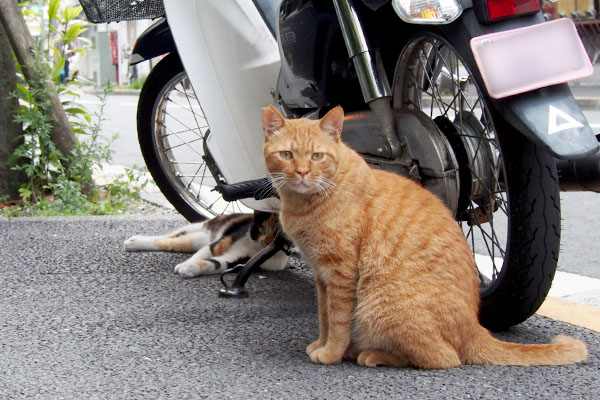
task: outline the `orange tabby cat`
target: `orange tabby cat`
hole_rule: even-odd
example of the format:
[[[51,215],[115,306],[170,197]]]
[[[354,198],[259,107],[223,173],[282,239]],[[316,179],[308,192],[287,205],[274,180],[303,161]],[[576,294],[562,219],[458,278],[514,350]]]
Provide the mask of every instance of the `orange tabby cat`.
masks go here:
[[[336,107],[320,120],[287,120],[271,105],[262,111],[265,138],[264,153],[267,168],[281,199],[280,219],[284,230],[298,247],[307,263],[314,269],[318,296],[320,334],[318,339],[306,348],[312,362],[324,364],[338,363],[344,357],[356,357],[360,365],[414,366],[421,368],[448,368],[466,364],[550,365],[580,362],[587,359],[587,349],[582,341],[563,335],[558,336],[549,344],[520,344],[503,342],[493,337],[478,321],[479,296],[476,269],[471,251],[461,230],[444,204],[433,194],[407,178],[370,168],[360,155],[339,140],[344,116],[341,107]]]

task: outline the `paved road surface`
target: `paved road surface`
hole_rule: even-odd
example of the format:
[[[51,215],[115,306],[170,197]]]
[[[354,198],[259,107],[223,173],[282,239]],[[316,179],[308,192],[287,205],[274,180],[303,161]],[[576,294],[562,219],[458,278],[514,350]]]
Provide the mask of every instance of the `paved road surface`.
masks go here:
[[[594,399],[600,392],[600,334],[537,316],[499,336],[505,339],[523,342],[547,342],[556,334],[563,333],[582,338],[589,346],[591,357],[586,364],[556,367],[503,367],[467,366],[447,371],[423,371],[411,369],[361,368],[349,362],[336,366],[312,365],[304,353],[305,346],[317,335],[316,306],[311,272],[296,261],[285,271],[250,278],[251,298],[243,300],[219,299],[216,294],[220,284],[216,276],[185,280],[175,275],[171,268],[187,256],[179,254],[153,253],[125,253],[121,244],[128,236],[145,232],[149,234],[164,232],[185,223],[180,217],[139,217],[53,218],[0,220],[0,279],[3,289],[0,294],[0,398],[87,399],[159,399],[239,398],[258,399],[354,399],[376,398],[413,399]]]

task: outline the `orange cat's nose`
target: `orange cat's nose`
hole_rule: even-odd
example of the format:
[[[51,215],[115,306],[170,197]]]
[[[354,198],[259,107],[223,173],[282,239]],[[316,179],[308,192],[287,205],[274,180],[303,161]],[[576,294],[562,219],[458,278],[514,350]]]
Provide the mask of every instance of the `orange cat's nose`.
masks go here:
[[[309,170],[307,169],[296,169],[296,173],[299,174],[303,179],[309,172]]]

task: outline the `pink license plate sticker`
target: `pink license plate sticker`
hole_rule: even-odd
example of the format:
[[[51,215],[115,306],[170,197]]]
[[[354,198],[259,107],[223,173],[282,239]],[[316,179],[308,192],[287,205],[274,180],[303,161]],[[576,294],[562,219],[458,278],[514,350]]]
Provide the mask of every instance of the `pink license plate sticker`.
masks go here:
[[[593,67],[578,35],[574,23],[569,19],[563,18],[522,28],[490,34],[473,38],[470,43],[476,61],[489,94],[498,99],[552,85],[571,81],[593,75]]]

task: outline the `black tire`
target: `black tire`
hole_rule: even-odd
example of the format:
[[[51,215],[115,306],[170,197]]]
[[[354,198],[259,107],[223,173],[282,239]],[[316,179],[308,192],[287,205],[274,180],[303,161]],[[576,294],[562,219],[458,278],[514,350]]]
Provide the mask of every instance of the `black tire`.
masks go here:
[[[504,261],[500,275],[489,287],[481,290],[480,322],[490,330],[503,330],[525,320],[536,312],[545,299],[550,289],[558,263],[560,240],[560,203],[558,179],[554,160],[548,153],[526,139],[507,125],[497,122],[496,127],[507,134],[500,137],[500,143],[504,153],[509,203],[509,214],[508,241]]]
[[[205,138],[209,133],[209,124],[190,84],[183,66],[177,53],[171,53],[165,57],[153,68],[145,81],[139,96],[137,119],[138,139],[146,165],[156,184],[167,199],[187,220],[194,222],[225,213],[246,211],[239,202],[225,202],[216,192],[212,192],[216,182],[205,160]]]
[[[394,108],[420,109],[429,116],[448,139],[459,163],[460,190],[457,218],[473,250],[480,274],[480,293],[481,297],[480,318],[482,324],[490,330],[502,330],[521,322],[537,311],[547,295],[557,267],[560,237],[560,210],[558,180],[553,158],[546,152],[529,141],[519,132],[500,118],[489,105],[489,100],[479,89],[479,80],[469,72],[469,59],[464,60],[447,41],[431,33],[424,33],[413,38],[405,48],[397,66],[394,99]]]

